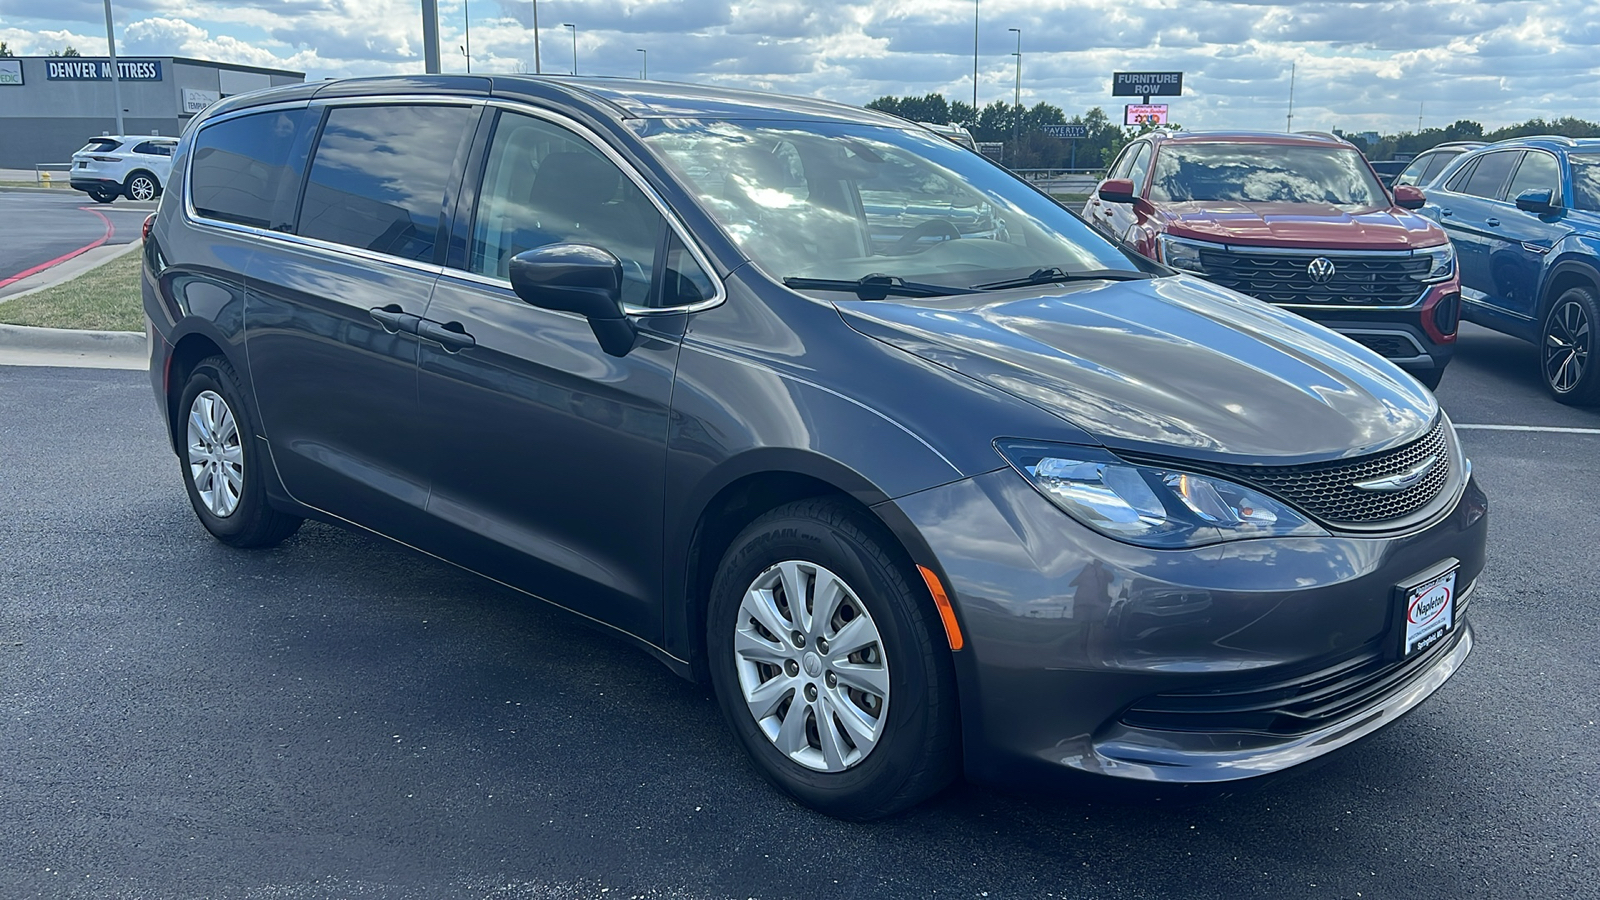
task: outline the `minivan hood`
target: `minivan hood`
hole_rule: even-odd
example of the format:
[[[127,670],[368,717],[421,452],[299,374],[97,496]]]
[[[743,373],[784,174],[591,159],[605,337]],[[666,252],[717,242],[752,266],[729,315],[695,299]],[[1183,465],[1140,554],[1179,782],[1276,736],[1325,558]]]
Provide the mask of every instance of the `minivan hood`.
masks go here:
[[[1403,372],[1352,341],[1289,313],[1185,275],[1130,282],[1088,282],[1040,297],[1036,289],[921,299],[835,302],[846,322],[855,330],[1018,397],[1064,419],[1114,448],[1201,460],[1283,464],[1355,456],[1404,443],[1425,433],[1439,411],[1433,396]]]
[[[1169,235],[1210,241],[1286,248],[1368,250],[1404,250],[1444,243],[1447,235],[1427,218],[1397,207],[1351,210],[1332,205],[1297,203],[1252,203],[1221,201],[1193,201],[1159,204],[1158,209]]]

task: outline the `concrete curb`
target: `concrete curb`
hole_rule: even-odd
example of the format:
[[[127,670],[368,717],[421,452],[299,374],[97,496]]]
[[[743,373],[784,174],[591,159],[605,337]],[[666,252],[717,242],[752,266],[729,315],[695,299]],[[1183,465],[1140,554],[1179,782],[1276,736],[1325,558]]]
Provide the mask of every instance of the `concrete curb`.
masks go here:
[[[72,330],[0,324],[0,365],[51,366],[82,368],[143,369],[148,366],[148,342],[143,333]]]
[[[103,245],[87,251],[82,254],[29,277],[0,290],[0,304],[36,293],[65,282],[137,249],[142,245],[140,241],[134,241],[124,244]]]

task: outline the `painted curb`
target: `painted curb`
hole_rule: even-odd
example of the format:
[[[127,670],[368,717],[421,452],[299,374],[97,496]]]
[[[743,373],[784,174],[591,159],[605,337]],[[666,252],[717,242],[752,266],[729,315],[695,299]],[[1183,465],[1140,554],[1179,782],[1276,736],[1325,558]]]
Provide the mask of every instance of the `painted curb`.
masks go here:
[[[57,286],[95,269],[141,247],[142,242],[135,241],[124,244],[101,245],[31,276],[8,287],[26,284],[27,288],[14,293],[0,295],[0,304],[4,304]]]
[[[129,332],[74,330],[0,324],[0,351],[9,350],[88,354],[107,356],[147,357],[148,347],[146,334]]]

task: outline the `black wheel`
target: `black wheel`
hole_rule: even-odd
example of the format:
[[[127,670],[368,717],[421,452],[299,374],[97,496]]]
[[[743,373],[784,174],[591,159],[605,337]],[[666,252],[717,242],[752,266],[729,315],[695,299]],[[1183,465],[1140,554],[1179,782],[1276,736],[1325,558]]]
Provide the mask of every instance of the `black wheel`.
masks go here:
[[[707,646],[713,687],[728,723],[763,776],[809,807],[843,818],[872,819],[910,808],[949,784],[960,768],[954,674],[943,632],[890,540],[872,520],[838,500],[797,501],[769,512],[746,528],[729,547],[714,582],[707,619]]]
[[[129,177],[124,186],[124,192],[130,200],[146,201],[155,199],[159,192],[159,184],[153,175],[143,172],[136,172]]]
[[[1594,287],[1571,287],[1557,297],[1546,315],[1541,333],[1541,372],[1546,389],[1560,402],[1576,405],[1586,405],[1600,402],[1600,377],[1595,368],[1596,328],[1600,326],[1600,308]]]
[[[221,542],[243,548],[274,546],[295,532],[303,520],[271,508],[266,498],[262,472],[250,436],[255,434],[252,415],[236,373],[224,357],[216,356],[203,360],[194,369],[184,387],[177,410],[182,419],[179,425],[182,447],[180,459],[184,482],[191,504],[205,528]]]
[[[104,203],[108,204],[113,202],[117,195],[108,191],[96,189],[97,190],[89,192],[89,196],[98,203]]]

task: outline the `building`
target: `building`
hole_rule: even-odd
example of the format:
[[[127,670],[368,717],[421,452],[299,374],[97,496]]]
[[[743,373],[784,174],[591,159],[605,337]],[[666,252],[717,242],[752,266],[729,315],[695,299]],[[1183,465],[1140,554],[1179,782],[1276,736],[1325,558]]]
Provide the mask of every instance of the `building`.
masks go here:
[[[64,163],[91,137],[116,132],[110,61],[103,57],[0,57],[0,168],[31,168],[37,163]],[[175,57],[118,57],[118,67],[125,133],[178,135],[189,118],[222,97],[277,85],[304,82],[304,73]]]

